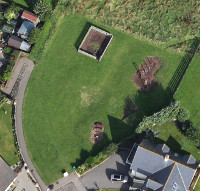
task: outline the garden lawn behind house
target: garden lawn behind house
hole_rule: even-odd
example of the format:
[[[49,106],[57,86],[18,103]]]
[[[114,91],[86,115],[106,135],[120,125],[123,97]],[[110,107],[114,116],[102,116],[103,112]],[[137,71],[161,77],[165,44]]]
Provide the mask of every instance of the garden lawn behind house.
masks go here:
[[[164,142],[168,145],[171,150],[178,153],[183,155],[187,153],[189,153],[195,157],[196,159],[196,160],[200,161],[200,156],[198,152],[198,150],[194,144],[188,140],[186,136],[184,136],[181,132],[176,126],[175,124],[171,122],[168,122],[164,124],[155,128],[159,130],[159,140],[158,138],[157,143]]]
[[[189,153],[195,157],[197,161],[200,161],[200,155],[198,151],[199,151],[194,144],[187,139],[188,138],[184,136],[176,126],[174,123],[168,122],[164,124],[156,127],[159,131],[159,135],[160,135],[156,142],[158,143],[162,143],[165,142],[170,148],[173,151],[183,155]],[[200,189],[200,180],[199,180],[195,188],[195,191],[199,191]]]
[[[199,97],[200,93],[200,86],[199,88],[200,82],[200,56],[198,55],[196,55],[193,59],[184,78],[181,83],[180,86],[175,95],[175,99],[181,103],[181,106],[185,107],[190,113],[190,119],[194,126],[200,130],[200,109],[199,111],[200,105],[200,101]]]
[[[168,104],[169,99],[164,90],[169,82],[182,58],[182,54],[176,54],[169,50],[165,50],[155,46],[145,41],[135,39],[133,35],[129,35],[103,25],[97,22],[90,20],[95,25],[109,31],[114,37],[101,62],[100,62],[76,52],[84,35],[82,30],[89,24],[87,19],[83,17],[74,15],[63,18],[53,37],[49,40],[44,55],[34,70],[27,86],[23,108],[23,126],[26,143],[30,156],[40,175],[47,185],[62,177],[62,173],[63,169],[71,173],[73,167],[81,164],[88,156],[96,154],[111,141],[118,142],[123,138],[134,134],[134,130],[144,114],[149,116]],[[133,65],[133,61],[139,65],[145,60],[147,56],[159,56],[163,64],[156,76],[160,85],[155,88],[154,91],[148,94],[144,93],[137,93],[137,89],[131,79],[136,70]],[[104,140],[101,144],[94,147],[89,140],[92,125],[94,121],[99,121],[105,124],[105,136]],[[124,104],[127,97],[135,99],[140,110],[135,114],[131,116],[131,120],[122,121]]]
[[[14,141],[12,129],[12,118],[11,120],[12,105],[5,104],[0,110],[0,156],[10,165],[12,165],[19,161],[18,160],[15,154],[17,151],[14,145]],[[4,110],[7,111],[7,114],[4,114]]]

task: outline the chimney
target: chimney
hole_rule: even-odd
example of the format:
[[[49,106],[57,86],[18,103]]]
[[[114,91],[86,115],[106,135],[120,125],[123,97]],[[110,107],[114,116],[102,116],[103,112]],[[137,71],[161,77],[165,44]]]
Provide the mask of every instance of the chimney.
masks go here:
[[[167,162],[169,158],[169,155],[167,153],[164,158],[164,161]]]

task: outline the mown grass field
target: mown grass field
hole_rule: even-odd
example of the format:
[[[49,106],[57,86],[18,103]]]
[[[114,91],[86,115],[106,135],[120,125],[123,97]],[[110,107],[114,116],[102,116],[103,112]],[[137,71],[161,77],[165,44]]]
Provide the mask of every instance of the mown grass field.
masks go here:
[[[5,104],[0,110],[0,156],[10,165],[12,165],[19,161],[18,160],[15,154],[16,150],[15,146],[14,145],[13,135],[12,130],[12,123],[11,116],[12,106],[7,104]],[[7,114],[4,114],[4,111],[7,111]]]
[[[195,127],[200,129],[200,109],[199,111],[200,105],[200,98],[199,100],[200,90],[199,86],[200,82],[200,64],[199,66],[200,60],[200,56],[196,55],[193,59],[184,78],[181,83],[179,88],[177,91],[175,96],[176,100],[180,101],[181,105],[187,109],[190,113],[190,119],[193,124]]]
[[[165,88],[173,75],[182,57],[182,54],[176,54],[169,50],[159,48],[145,41],[135,39],[133,35],[129,35],[116,30],[112,28],[106,27],[95,21],[89,21],[109,31],[114,37],[101,63],[90,58],[77,53],[76,47],[80,44],[80,38],[83,28],[88,25],[88,20],[80,16],[69,16],[63,19],[54,35],[48,43],[44,56],[35,68],[27,87],[23,108],[23,128],[29,154],[43,180],[48,184],[53,182],[62,176],[62,169],[71,172],[73,165],[78,165],[85,160],[88,156],[96,153],[106,145],[110,141],[118,142],[124,137],[129,136],[134,133],[134,129],[144,114],[149,115],[168,104],[169,99],[165,93]],[[163,65],[157,74],[157,78],[160,84],[150,94],[137,93],[137,89],[131,79],[135,71],[135,69],[132,63],[135,62],[139,65],[146,57],[151,55],[160,57]],[[94,121],[102,121],[105,125],[105,137],[101,145],[95,147],[89,142],[89,138],[92,125]],[[135,100],[140,110],[136,114],[132,115],[131,120],[121,121],[125,100],[128,97]]]

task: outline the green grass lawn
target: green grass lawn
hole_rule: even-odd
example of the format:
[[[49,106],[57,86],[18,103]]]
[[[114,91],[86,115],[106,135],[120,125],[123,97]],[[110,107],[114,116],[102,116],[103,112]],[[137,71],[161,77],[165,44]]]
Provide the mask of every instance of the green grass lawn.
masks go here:
[[[76,16],[69,16],[64,18],[48,44],[44,56],[35,68],[27,87],[23,109],[23,125],[25,138],[30,156],[43,180],[48,184],[53,182],[62,176],[61,172],[64,168],[67,172],[72,172],[72,166],[81,164],[90,154],[95,154],[101,149],[110,141],[118,142],[124,137],[129,136],[134,133],[134,129],[144,114],[149,115],[159,110],[168,103],[169,99],[165,92],[168,83],[182,58],[182,54],[176,54],[169,50],[165,50],[155,46],[145,41],[135,39],[133,35],[129,35],[108,27],[106,27],[94,21],[89,21],[107,30],[115,36],[101,62],[96,61],[86,56],[77,53],[76,45],[81,33],[88,20],[82,17]],[[151,93],[147,94],[137,93],[137,90],[131,79],[136,70],[132,63],[135,62],[139,65],[146,57],[151,55],[160,57],[163,66],[157,74],[157,78],[160,84]],[[102,121],[105,125],[105,138],[103,143],[95,147],[89,142],[89,138],[92,125],[94,121]],[[127,97],[133,98],[141,110],[125,122],[121,121],[123,114],[123,108]]]
[[[181,105],[190,111],[190,119],[194,126],[200,129],[200,109],[199,111],[200,105],[200,98],[199,100],[200,90],[199,86],[200,82],[200,56],[196,55],[193,59],[185,76],[181,83],[179,88],[175,96],[176,100],[180,101]]]
[[[16,150],[15,146],[14,145],[13,135],[12,130],[12,122],[11,117],[12,105],[5,104],[0,110],[0,156],[10,165],[12,165],[19,161],[15,154]],[[4,114],[4,110],[8,111],[7,112],[7,114]]]
[[[200,156],[198,152],[198,150],[194,144],[188,140],[186,136],[184,136],[174,123],[169,123],[169,122],[157,127],[155,127],[159,130],[160,134],[159,139],[156,140],[158,144],[159,143],[163,143],[163,140],[170,148],[170,149],[178,153],[183,155],[189,153],[193,155],[198,161],[200,160]]]

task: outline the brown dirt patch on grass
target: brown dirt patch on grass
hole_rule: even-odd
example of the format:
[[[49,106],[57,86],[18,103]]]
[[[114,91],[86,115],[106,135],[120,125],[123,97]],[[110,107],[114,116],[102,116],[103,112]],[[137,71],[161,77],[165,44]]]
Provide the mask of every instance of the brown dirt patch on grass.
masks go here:
[[[155,76],[156,72],[159,70],[162,65],[162,64],[159,58],[157,57],[149,56],[140,66],[137,70],[133,77],[133,80],[137,85],[141,91],[145,91],[147,92],[153,89],[153,87],[157,85],[157,80]]]

